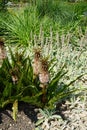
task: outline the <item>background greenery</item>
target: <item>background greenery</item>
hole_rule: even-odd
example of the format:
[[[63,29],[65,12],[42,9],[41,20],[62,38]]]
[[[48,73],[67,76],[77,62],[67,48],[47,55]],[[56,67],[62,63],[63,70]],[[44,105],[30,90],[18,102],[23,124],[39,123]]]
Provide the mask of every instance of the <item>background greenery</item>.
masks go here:
[[[0,69],[0,106],[3,107],[9,103],[13,103],[13,107],[16,101],[16,107],[17,105],[17,101],[22,101],[29,102],[35,105],[43,107],[53,108],[56,102],[62,102],[62,100],[71,99],[69,98],[76,94],[80,95],[84,89],[86,92],[87,66],[87,62],[86,58],[87,52],[87,5],[86,7],[87,2],[85,1],[71,2],[73,1],[64,1],[57,0],[59,1],[45,0],[38,0],[34,2],[30,1],[26,4],[25,1],[17,1],[13,2],[11,6],[9,5],[5,5],[1,0],[0,17],[0,37],[4,39],[6,49],[7,53],[7,57],[4,61]],[[45,91],[46,91],[46,96],[47,100],[46,104],[42,103],[43,90],[39,87],[40,83],[39,79],[34,79],[33,74],[32,61],[33,63],[34,53],[33,48],[41,45],[42,51],[42,57],[49,57],[50,67],[49,65],[50,79],[49,84]],[[15,71],[15,67],[17,68],[15,73],[17,73],[19,80],[17,84],[12,83],[11,71]],[[24,52],[21,54],[20,56],[20,52]],[[13,113],[16,114],[17,111]],[[15,107],[14,111],[17,108]],[[15,115],[14,118],[15,120]]]
[[[31,39],[31,35],[39,35],[40,27],[42,26],[44,33],[45,36],[49,36],[50,28],[50,26],[53,30],[54,36],[57,30],[60,33],[66,33],[70,31],[72,32],[74,31],[80,26],[84,32],[84,30],[87,24],[87,9],[86,2],[79,2],[73,3],[60,1],[56,1],[46,0],[48,1],[37,0],[36,4],[26,5],[26,7],[24,7],[24,3],[18,5],[22,7],[15,7],[15,9],[13,4],[13,8],[9,7],[8,5],[7,10],[8,11],[2,12],[0,13],[1,17],[0,22],[0,32],[2,36],[5,33],[6,39],[8,36],[11,40],[11,42],[15,41],[22,44],[29,44],[29,43]],[[3,17],[4,14],[4,19]],[[5,29],[5,32],[4,31]]]

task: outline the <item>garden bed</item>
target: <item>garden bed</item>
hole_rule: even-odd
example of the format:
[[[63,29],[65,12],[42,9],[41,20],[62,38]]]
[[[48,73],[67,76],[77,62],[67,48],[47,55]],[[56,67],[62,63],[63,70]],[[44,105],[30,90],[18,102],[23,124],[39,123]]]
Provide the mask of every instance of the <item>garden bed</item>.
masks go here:
[[[83,99],[85,100],[84,101],[80,101],[80,98],[75,99],[71,104],[69,101],[68,101],[60,107],[56,109],[58,110],[57,111],[56,115],[58,115],[62,118],[57,119],[53,119],[49,121],[46,122],[47,118],[43,121],[43,123],[38,126],[40,127],[36,127],[35,125],[38,119],[42,118],[44,116],[39,113],[39,108],[38,108],[27,103],[22,103],[24,102],[19,103],[19,111],[17,116],[17,120],[15,121],[11,118],[12,113],[10,104],[6,109],[2,110],[0,110],[0,130],[86,130],[87,128],[87,105],[86,103],[87,99]],[[84,97],[86,98],[86,96]]]
[[[50,0],[47,3],[41,2],[38,0],[38,2],[25,5],[25,4],[21,3],[20,7],[7,6],[7,10],[0,12],[0,48],[0,84],[0,130],[87,130],[87,74],[87,18],[86,14],[87,8],[85,3],[83,1],[82,3],[78,2],[71,4],[67,2],[63,3],[59,1],[53,2]]]

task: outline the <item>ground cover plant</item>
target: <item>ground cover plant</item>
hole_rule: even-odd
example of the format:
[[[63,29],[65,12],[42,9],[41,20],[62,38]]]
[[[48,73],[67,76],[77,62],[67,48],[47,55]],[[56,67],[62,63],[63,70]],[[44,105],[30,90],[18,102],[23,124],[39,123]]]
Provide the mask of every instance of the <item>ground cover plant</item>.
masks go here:
[[[40,111],[42,114],[47,116],[41,120],[38,124],[40,125],[46,120],[43,120],[47,118],[48,123],[51,118],[56,118],[58,117],[53,115],[52,116],[53,112],[50,117],[50,109],[55,109],[57,103],[68,100],[72,101],[73,97],[77,96],[81,97],[82,102],[83,100],[81,94],[86,91],[87,65],[87,61],[86,57],[87,53],[87,27],[86,23],[87,19],[86,14],[86,8],[85,3],[74,3],[73,5],[67,2],[61,3],[63,2],[58,1],[58,3],[52,2],[50,0],[46,3],[43,3],[43,1],[39,1],[26,7],[14,8],[7,8],[7,17],[0,17],[0,31],[1,29],[0,36],[4,36],[4,41],[0,38],[0,54],[3,54],[0,58],[0,107],[4,107],[8,104],[12,104],[13,115],[13,119],[16,120],[18,111],[18,105],[20,101],[27,102],[37,106],[41,108],[46,108],[45,111]],[[6,50],[7,56],[3,55]],[[37,130],[39,128],[37,124]],[[61,12],[57,14],[56,12]],[[41,9],[43,5],[43,9]],[[4,14],[0,14],[2,16]],[[46,114],[43,112],[47,112]]]

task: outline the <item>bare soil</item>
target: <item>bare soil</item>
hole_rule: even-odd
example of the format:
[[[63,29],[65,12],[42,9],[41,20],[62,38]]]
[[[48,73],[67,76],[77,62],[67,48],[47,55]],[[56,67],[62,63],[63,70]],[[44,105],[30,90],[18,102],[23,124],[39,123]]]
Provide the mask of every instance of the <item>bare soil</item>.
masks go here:
[[[71,103],[67,101],[67,102],[62,104],[58,104],[57,109],[57,115],[60,115],[62,120],[51,120],[46,122],[46,119],[40,126],[41,130],[87,130],[87,101],[82,102],[79,98],[76,98],[78,99]],[[15,122],[12,118],[12,107],[13,106],[9,105],[4,109],[0,110],[0,130],[35,130],[35,124],[38,119],[39,112],[39,108],[38,108],[35,106],[28,104],[29,103],[20,102],[19,105],[19,110],[17,118],[17,119]]]
[[[0,130],[33,130],[35,129],[34,124],[37,120],[37,112],[35,112],[36,107],[31,105],[27,103],[22,103],[24,102],[20,103],[19,104],[19,111],[17,116],[17,120],[15,122],[12,118],[12,108],[11,110],[12,106],[10,105],[8,106],[3,110],[4,109],[0,110]]]

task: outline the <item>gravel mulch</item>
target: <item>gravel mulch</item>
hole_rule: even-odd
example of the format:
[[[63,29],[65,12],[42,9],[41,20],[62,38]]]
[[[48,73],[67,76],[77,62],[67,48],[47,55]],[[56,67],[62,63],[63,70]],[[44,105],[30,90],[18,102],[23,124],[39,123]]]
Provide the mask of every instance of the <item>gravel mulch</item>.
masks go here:
[[[49,120],[51,121],[45,120],[41,126],[39,127],[43,129],[41,130],[87,130],[87,101],[81,101],[80,98],[77,98],[77,100],[71,103],[67,101],[65,104],[63,104],[60,110],[58,110],[62,118],[58,120],[59,119]],[[66,108],[67,105],[67,110]]]

